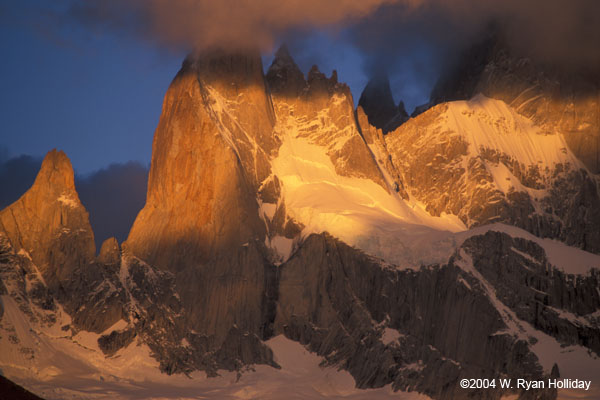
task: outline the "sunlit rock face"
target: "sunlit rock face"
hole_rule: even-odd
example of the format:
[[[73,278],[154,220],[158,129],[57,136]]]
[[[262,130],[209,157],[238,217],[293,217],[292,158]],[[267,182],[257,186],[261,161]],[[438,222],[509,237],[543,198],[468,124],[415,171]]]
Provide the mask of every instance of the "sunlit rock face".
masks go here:
[[[431,98],[432,104],[455,100],[467,100],[478,93],[493,98],[503,100],[521,114],[532,119],[547,133],[559,132],[563,134],[570,149],[592,173],[600,173],[600,75],[597,70],[580,68],[576,70],[569,66],[568,60],[564,60],[566,66],[560,68],[547,66],[525,57],[520,56],[509,48],[499,31],[493,31],[483,41],[467,50],[460,58],[460,62],[440,79],[433,91]]]
[[[186,268],[191,264],[207,261],[224,249],[238,247],[250,240],[264,240],[264,225],[259,218],[255,192],[268,173],[267,153],[276,149],[272,133],[274,122],[272,107],[266,94],[260,58],[256,56],[234,56],[211,54],[187,59],[165,96],[163,111],[155,134],[146,205],[138,216],[126,242],[132,252],[158,266],[175,271]]]
[[[533,120],[525,117],[502,101],[479,95],[468,101],[458,101],[440,104],[407,122],[385,138],[388,149],[409,193],[427,206],[427,210],[434,215],[445,213],[457,215],[469,228],[499,221],[518,226],[542,237],[557,238],[569,244],[594,252],[600,251],[600,235],[596,228],[600,222],[598,182],[570,149],[564,135],[557,131],[547,132]]]
[[[20,199],[0,212],[0,230],[6,233],[15,251],[26,251],[37,266],[50,287],[55,290],[59,290],[65,281],[69,279],[76,269],[86,266],[95,259],[95,248],[93,232],[89,223],[88,214],[82,205],[75,189],[73,171],[70,161],[62,151],[53,150],[46,155],[33,185]]]
[[[189,57],[172,83],[165,97],[162,114],[155,134],[146,205],[137,217],[124,248],[149,264],[175,273],[177,287],[189,317],[188,326],[208,338],[211,350],[220,349],[229,335],[257,335],[262,339],[268,327],[267,285],[270,279],[272,267],[265,243],[266,225],[259,215],[258,193],[260,184],[271,174],[268,159],[278,149],[273,130],[275,119],[264,81],[260,55],[236,55],[210,53]],[[248,363],[265,361],[258,359],[247,359]]]
[[[62,151],[53,150],[47,154],[33,185],[19,200],[0,212],[0,231],[10,243],[9,251],[13,253],[15,274],[22,273],[28,284],[21,288],[24,297],[29,297],[44,309],[56,311],[55,298],[72,318],[73,327],[100,333],[122,317],[124,297],[119,291],[112,291],[108,276],[113,274],[101,263],[96,262],[94,238],[86,210],[81,203],[75,188],[73,171],[70,161]],[[112,260],[118,263],[119,254]],[[119,279],[112,276],[113,283]]]
[[[272,95],[278,123],[277,134],[281,136],[289,135],[294,138],[305,139],[309,143],[323,147],[334,165],[337,174],[341,176],[363,178],[372,180],[388,191],[389,187],[372,154],[361,135],[355,118],[352,95],[348,86],[338,82],[336,70],[329,79],[315,66],[310,69],[306,81],[285,47],[281,47],[278,52],[266,76]]]

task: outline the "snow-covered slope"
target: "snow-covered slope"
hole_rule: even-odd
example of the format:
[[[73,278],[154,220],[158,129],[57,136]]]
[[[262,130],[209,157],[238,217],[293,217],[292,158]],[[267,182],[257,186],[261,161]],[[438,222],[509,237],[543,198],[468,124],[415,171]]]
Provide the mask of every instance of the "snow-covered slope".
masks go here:
[[[383,258],[392,263],[403,264],[433,263],[441,261],[431,249],[430,244],[432,240],[443,241],[449,233],[466,229],[458,218],[448,215],[433,217],[416,202],[411,203],[404,200],[395,192],[389,192],[373,181],[365,178],[340,176],[322,146],[310,143],[308,139],[297,136],[297,130],[286,129],[278,155],[272,162],[273,172],[282,184],[282,198],[285,202],[289,214],[305,226],[303,234],[328,232],[334,236],[369,253]],[[425,247],[421,245],[423,241],[427,242]]]
[[[536,165],[553,170],[557,164],[570,164],[576,167],[583,167],[576,157],[571,153],[562,135],[557,133],[549,134],[543,131],[531,120],[521,115],[502,101],[489,98],[479,94],[467,101],[458,101],[447,103],[447,109],[435,128],[442,132],[451,132],[464,138],[469,146],[469,154],[473,156],[480,155],[489,150],[502,154],[526,166]]]
[[[24,314],[11,296],[3,294],[0,299],[4,312],[0,329],[0,370],[2,374],[48,400],[79,399],[281,399],[361,399],[367,397],[372,399],[425,400],[430,398],[416,393],[393,392],[389,387],[378,389],[364,390],[356,389],[354,380],[349,373],[332,367],[324,368],[319,366],[323,359],[310,353],[299,344],[279,335],[265,342],[273,351],[280,369],[264,366],[257,366],[240,376],[234,372],[221,371],[218,378],[207,378],[203,372],[195,372],[188,376],[182,375],[169,376],[160,372],[158,362],[153,358],[150,349],[144,344],[134,343],[107,358],[98,347],[99,334],[81,332],[71,337],[59,328],[72,322],[66,314],[61,313],[57,322],[48,328],[32,321]]]
[[[531,120],[519,114],[504,102],[479,95],[468,101],[458,101],[440,104],[412,119],[385,137],[385,147],[403,179],[407,192],[425,205],[426,210],[433,215],[454,214],[468,227],[500,222],[521,227],[537,236],[555,238],[593,252],[600,250],[600,233],[596,228],[600,222],[598,181],[570,151],[561,133],[556,131],[549,133],[538,126]]]

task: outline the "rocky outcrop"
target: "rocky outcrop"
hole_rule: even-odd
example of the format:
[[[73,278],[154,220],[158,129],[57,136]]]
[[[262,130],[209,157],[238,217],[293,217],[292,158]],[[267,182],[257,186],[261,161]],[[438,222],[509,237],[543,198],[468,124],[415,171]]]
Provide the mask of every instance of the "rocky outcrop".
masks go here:
[[[103,264],[116,265],[120,263],[121,256],[120,249],[118,242],[114,236],[105,240],[102,244],[98,257],[98,261]]]
[[[544,326],[543,330],[565,344],[573,344],[572,329],[585,333],[576,342],[597,352],[596,341],[600,328],[592,313],[598,308],[596,293],[592,302],[585,297],[599,286],[597,271],[588,277],[567,276],[548,264],[543,251],[532,242],[512,238],[505,234],[492,232],[468,239],[446,265],[425,267],[418,270],[400,270],[363,254],[326,235],[311,235],[294,256],[280,268],[280,290],[275,329],[326,358],[327,362],[347,369],[354,377],[359,387],[378,387],[391,383],[395,389],[415,390],[436,398],[499,398],[502,390],[463,390],[457,384],[460,379],[472,376],[491,378],[525,376],[533,379],[547,377],[531,347],[537,339],[518,334],[523,328],[521,320]],[[564,319],[563,312],[571,312],[587,324],[583,329],[577,321]],[[556,391],[539,391],[532,398],[555,398]],[[580,283],[586,287],[573,298],[573,288]],[[533,394],[521,392],[522,399]],[[540,292],[546,296],[540,305]],[[511,310],[508,314],[503,305]]]
[[[52,290],[60,292],[75,270],[88,267],[95,257],[94,237],[89,221],[87,212],[79,200],[74,183],[73,169],[66,155],[61,151],[53,150],[46,155],[33,185],[21,198],[0,212],[0,231],[5,232],[15,251],[25,251],[38,267],[44,279]]]
[[[388,77],[383,74],[379,74],[369,80],[360,97],[358,105],[368,117],[369,124],[381,130],[385,134],[394,130],[409,119],[409,116],[405,109],[403,101],[396,106],[394,102]]]

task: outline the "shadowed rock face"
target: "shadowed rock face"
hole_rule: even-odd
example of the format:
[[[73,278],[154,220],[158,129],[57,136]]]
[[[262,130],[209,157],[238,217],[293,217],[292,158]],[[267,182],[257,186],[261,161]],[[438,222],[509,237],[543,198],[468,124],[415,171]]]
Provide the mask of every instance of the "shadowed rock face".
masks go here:
[[[368,82],[361,95],[359,101],[358,106],[362,108],[368,119],[370,125],[382,130],[383,134],[387,133],[394,130],[409,119],[409,117],[404,107],[403,101],[396,106],[392,95],[389,80],[387,75],[380,75],[374,77]]]
[[[98,257],[98,261],[104,264],[115,265],[119,264],[121,256],[120,251],[119,245],[116,238],[112,237],[103,241]]]
[[[478,93],[504,101],[519,112],[533,120],[549,132],[559,131],[564,134],[569,147],[591,172],[600,174],[600,76],[597,71],[566,71],[540,64],[516,54],[510,49],[503,38],[502,33],[497,30],[489,33],[483,41],[466,50],[457,65],[439,80],[431,94],[431,105],[449,101],[469,99]]]
[[[518,376],[540,379],[547,377],[531,347],[537,339],[517,334],[526,321],[564,344],[580,344],[597,353],[600,349],[597,340],[600,327],[594,316],[600,301],[598,293],[592,293],[599,284],[597,270],[584,277],[562,273],[549,264],[542,249],[534,243],[523,239],[514,239],[503,233],[490,232],[468,239],[444,265],[436,265],[415,270],[400,270],[368,256],[326,235],[311,235],[289,261],[280,267],[279,292],[275,330],[303,344],[326,359],[328,363],[346,368],[353,376],[359,387],[379,387],[391,383],[395,389],[415,390],[439,399],[456,399],[471,398],[496,399],[501,397],[502,390],[465,391],[458,386],[459,380],[471,376],[487,377]],[[554,399],[556,391],[520,392],[521,398]],[[566,310],[583,319],[575,323],[560,315]],[[397,333],[390,340],[385,333],[391,329]]]
[[[81,204],[74,185],[73,169],[66,155],[61,151],[53,150],[46,155],[33,186],[18,200],[0,212],[0,229],[6,233],[14,249],[26,251],[37,266],[51,289],[58,290],[77,268],[88,266],[95,259],[95,249],[94,238],[86,210]]]

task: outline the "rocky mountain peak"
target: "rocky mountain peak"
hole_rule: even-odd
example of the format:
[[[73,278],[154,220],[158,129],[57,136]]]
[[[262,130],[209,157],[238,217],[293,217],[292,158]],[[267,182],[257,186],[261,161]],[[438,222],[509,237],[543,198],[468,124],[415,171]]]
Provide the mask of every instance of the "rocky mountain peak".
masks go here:
[[[289,69],[300,71],[297,65],[292,57],[286,44],[282,44],[278,50],[276,51],[274,59],[270,69],[274,70]]]
[[[304,75],[291,56],[286,45],[284,43],[275,54],[275,57],[266,75],[271,91],[280,95],[295,97],[299,95],[306,85],[306,81]]]
[[[377,128],[382,130],[384,134],[389,132],[395,129],[409,118],[402,101],[396,107],[392,94],[388,76],[384,73],[379,73],[370,79],[363,91],[359,100],[359,105],[367,115],[369,123]]]
[[[488,97],[504,101],[524,116],[533,120],[546,133],[561,132],[564,136],[568,146],[590,171],[596,173],[600,172],[600,110],[597,104],[600,97],[600,80],[598,72],[571,71],[572,67],[549,65],[541,60],[529,57],[509,44],[502,29],[495,26],[484,35],[482,40],[465,49],[454,67],[449,69],[440,79],[432,91],[430,105],[457,100],[467,100],[479,93]]]
[[[41,186],[43,186],[54,191],[75,191],[74,174],[70,161],[64,152],[59,150],[53,149],[46,155],[42,163],[40,171],[37,176],[34,184],[34,188]]]
[[[80,201],[74,185],[74,174],[70,161],[63,151],[52,150],[45,157],[40,170],[32,187],[18,200],[0,212],[0,229],[6,233],[15,251],[26,251],[38,267],[51,288],[57,288],[63,280],[67,279],[74,270],[94,260],[95,252],[94,238],[87,212]]]
[[[307,82],[309,87],[309,91],[314,94],[323,93],[327,93],[332,94],[335,90],[338,84],[338,80],[337,71],[333,70],[330,78],[327,78],[325,74],[320,71],[317,65],[313,65],[309,71],[307,78]]]

